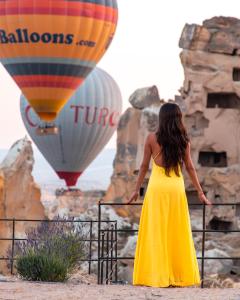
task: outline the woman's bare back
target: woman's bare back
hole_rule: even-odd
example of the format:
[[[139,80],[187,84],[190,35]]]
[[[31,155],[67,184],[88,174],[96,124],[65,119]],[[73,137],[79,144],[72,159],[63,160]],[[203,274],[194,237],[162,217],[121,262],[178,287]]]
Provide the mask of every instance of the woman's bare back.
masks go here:
[[[151,133],[149,136],[149,140],[152,154],[152,157],[154,161],[158,166],[163,167],[163,165],[162,150],[161,146],[158,144],[157,140],[156,135],[155,133]]]

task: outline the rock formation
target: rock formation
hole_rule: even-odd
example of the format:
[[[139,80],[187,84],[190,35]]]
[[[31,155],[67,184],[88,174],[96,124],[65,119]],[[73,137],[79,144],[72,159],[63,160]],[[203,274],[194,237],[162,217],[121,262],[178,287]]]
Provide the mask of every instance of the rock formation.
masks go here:
[[[179,104],[183,112],[185,123],[191,140],[192,156],[201,182],[210,199],[216,202],[231,202],[240,204],[239,191],[240,174],[238,165],[240,160],[240,48],[239,38],[240,32],[240,20],[233,18],[217,17],[204,21],[202,26],[185,24],[179,44],[183,50],[180,55],[184,70],[185,78],[183,86],[180,90],[181,95],[175,97],[175,101]],[[158,124],[158,113],[162,103],[155,88],[138,89],[129,99],[133,107],[128,109],[121,118],[118,130],[117,152],[114,164],[114,171],[109,189],[105,198],[106,201],[121,202],[129,196],[133,189],[137,174],[143,154],[143,146],[148,132],[154,132]],[[239,208],[233,207],[214,207],[211,211],[207,209],[207,222],[209,227],[219,228],[238,228]],[[199,203],[196,193],[187,175],[185,181],[189,203]],[[122,207],[117,210],[122,216],[130,216],[135,222],[139,216],[139,210]],[[148,173],[142,190],[143,194],[148,181]],[[149,96],[152,90],[156,98]]]
[[[9,151],[6,157],[0,165],[0,219],[45,219],[44,207],[40,201],[41,195],[40,189],[35,182],[31,174],[32,172],[34,162],[31,142],[26,139],[20,140],[13,145]],[[12,221],[6,222],[0,221],[0,238],[12,238],[13,223]],[[16,222],[15,233],[15,237],[21,238],[24,234],[26,229],[34,225],[33,223],[21,222]],[[6,257],[6,253],[11,243],[7,241],[0,241],[0,257]],[[2,260],[0,263],[0,272],[6,272],[6,265]]]
[[[105,195],[105,191],[85,191],[83,192],[79,190],[63,190],[58,192],[54,195],[48,196],[48,199],[43,199],[42,202],[45,208],[46,213],[49,219],[52,219],[58,216],[63,217],[82,217],[87,211],[91,210],[94,206],[98,204],[99,200]],[[97,219],[98,214],[93,216],[93,220]]]
[[[134,108],[139,109],[144,109],[144,108],[154,104],[158,105],[160,100],[159,94],[158,90],[156,86],[151,86],[153,87],[146,88],[142,88],[135,91],[130,97],[129,101]]]
[[[239,41],[240,29],[240,20],[233,18],[215,17],[211,19],[204,21],[202,26],[194,24],[190,25],[186,24],[183,30],[179,45],[183,50],[180,55],[182,64],[184,69],[185,78],[183,86],[181,90],[182,104],[184,108],[185,120],[191,140],[193,157],[202,184],[207,192],[209,197],[215,202],[225,202],[240,203],[239,192],[239,185],[240,175],[239,171],[240,153],[240,84],[240,45]],[[236,226],[239,218],[238,210],[234,207],[214,207],[208,219],[208,220],[214,224],[219,220],[220,226],[228,228],[231,224]],[[192,189],[190,181],[187,178],[186,185],[188,190]]]
[[[132,103],[133,107],[128,108],[122,116],[119,123],[117,133],[117,151],[114,163],[114,172],[111,179],[111,183],[104,199],[109,202],[126,202],[126,198],[129,197],[134,188],[134,186],[142,158],[145,140],[149,132],[153,132],[157,129],[159,109],[163,102],[159,97],[157,87],[153,86],[148,88],[139,89],[131,96],[129,101]],[[118,213],[123,217],[130,216],[133,222],[138,220],[140,209],[133,208],[129,206],[120,206],[122,207],[116,208]],[[146,178],[145,188],[148,180]]]

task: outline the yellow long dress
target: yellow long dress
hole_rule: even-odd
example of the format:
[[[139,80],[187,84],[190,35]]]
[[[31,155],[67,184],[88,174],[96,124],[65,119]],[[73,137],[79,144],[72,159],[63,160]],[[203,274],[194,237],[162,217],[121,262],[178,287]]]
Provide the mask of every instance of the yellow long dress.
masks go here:
[[[183,177],[180,169],[180,177],[177,176],[174,171],[170,171],[170,177],[166,177],[164,168],[157,165],[153,159],[153,166],[142,209],[134,263],[133,282],[134,285],[142,285],[154,287],[183,286],[200,285],[200,277],[194,244],[192,236],[190,219]]]

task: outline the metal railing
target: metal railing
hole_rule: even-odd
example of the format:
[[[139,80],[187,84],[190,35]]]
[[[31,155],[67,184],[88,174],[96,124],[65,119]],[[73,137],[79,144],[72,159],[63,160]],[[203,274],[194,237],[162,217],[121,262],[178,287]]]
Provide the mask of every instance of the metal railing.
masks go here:
[[[82,242],[87,243],[86,249],[88,249],[86,252],[86,257],[81,260],[83,262],[88,262],[88,273],[91,274],[92,270],[92,262],[98,262],[98,258],[93,256],[93,244],[96,243],[96,249],[98,244],[97,233],[97,228],[95,233],[94,230],[94,224],[98,224],[98,220],[83,220],[85,221],[77,220],[62,220],[58,219],[54,220],[24,219],[7,218],[9,219],[0,219],[0,224],[2,222],[7,223],[11,223],[11,237],[0,237],[0,241],[10,242],[11,244],[9,245],[10,249],[10,256],[6,256],[0,257],[0,261],[6,261],[10,262],[10,270],[12,275],[14,272],[14,261],[16,260],[15,253],[15,248],[16,242],[21,241],[26,241],[28,238],[20,238],[16,237],[16,228],[18,224],[23,222],[28,223],[40,223],[44,222],[49,223],[72,223],[86,225],[89,227],[88,232],[82,240]],[[115,225],[116,222],[114,222],[107,220],[103,220],[101,224],[107,224],[108,227],[112,223]]]
[[[130,204],[122,203],[104,203],[99,200],[98,213],[98,220],[58,220],[44,220],[22,219],[0,219],[0,222],[10,222],[12,228],[11,237],[0,237],[0,241],[10,241],[10,256],[6,257],[0,257],[0,261],[9,261],[12,275],[14,271],[14,261],[16,260],[15,253],[15,243],[18,241],[23,241],[27,238],[20,238],[16,237],[16,227],[19,222],[34,223],[38,223],[45,222],[49,223],[54,222],[59,223],[66,222],[86,224],[89,225],[88,236],[81,241],[88,243],[86,257],[82,259],[82,262],[88,262],[88,273],[92,274],[92,264],[93,262],[97,263],[97,272],[98,284],[115,284],[120,283],[118,274],[119,268],[119,262],[122,260],[134,260],[134,256],[126,256],[126,257],[118,255],[119,247],[119,234],[125,233],[126,234],[137,234],[139,230],[118,228],[118,222],[115,220],[102,220],[102,207],[105,206],[114,206],[113,207],[130,205],[133,206],[142,206],[142,203],[134,203]],[[202,229],[191,230],[193,231],[191,232],[202,233],[201,256],[196,258],[201,260],[201,287],[204,288],[204,264],[205,260],[209,259],[226,260],[231,259],[239,260],[240,257],[205,257],[205,249],[206,233],[212,232],[217,233],[221,232],[226,233],[234,232],[240,234],[240,230],[218,230],[206,229],[206,205],[200,204],[189,204],[189,206],[202,206]],[[212,206],[237,206],[239,203],[217,203]],[[94,249],[93,245],[95,243],[97,250],[97,258],[93,254]]]
[[[131,256],[127,257],[119,256],[117,252],[118,250],[118,233],[136,234],[139,230],[129,229],[117,229],[117,223],[114,232],[114,239],[109,241],[104,239],[104,236],[109,233],[105,231],[101,228],[102,220],[101,222],[102,212],[102,206],[110,206],[114,207],[119,206],[142,206],[143,203],[133,203],[129,204],[125,203],[104,203],[100,200],[98,210],[98,254],[98,283],[101,284],[105,283],[107,284],[111,283],[111,279],[107,276],[109,273],[108,269],[109,267],[109,260],[113,259],[109,254],[108,249],[105,244],[111,243],[115,248],[114,258],[115,266],[115,278],[114,283],[118,283],[118,262],[122,260],[134,260],[134,257]],[[187,204],[190,206],[202,206],[202,229],[196,229],[191,231],[197,233],[202,233],[201,256],[196,258],[201,260],[201,288],[204,288],[204,266],[205,260],[233,260],[231,259],[239,260],[240,257],[213,257],[205,256],[205,249],[206,233],[214,232],[215,233],[240,233],[240,229],[236,230],[220,230],[206,229],[206,204]],[[212,206],[235,206],[240,205],[237,203],[216,203]],[[110,268],[111,275],[113,273],[113,269]],[[105,265],[105,272],[103,269]]]

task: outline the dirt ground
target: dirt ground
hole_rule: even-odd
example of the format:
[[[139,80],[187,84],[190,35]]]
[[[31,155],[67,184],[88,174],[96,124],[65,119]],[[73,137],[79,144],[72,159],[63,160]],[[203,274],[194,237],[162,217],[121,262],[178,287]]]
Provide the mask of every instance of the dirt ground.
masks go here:
[[[14,300],[12,299],[31,300],[75,300],[79,299],[84,300],[159,300],[157,299],[166,300],[174,299],[189,300],[240,300],[240,288],[229,288],[223,289],[213,288],[209,289],[191,288],[158,288],[136,287],[128,285],[117,285],[101,286],[93,284],[87,285],[88,284],[70,283],[61,284],[49,283],[38,283],[18,281],[0,282],[0,300]]]

